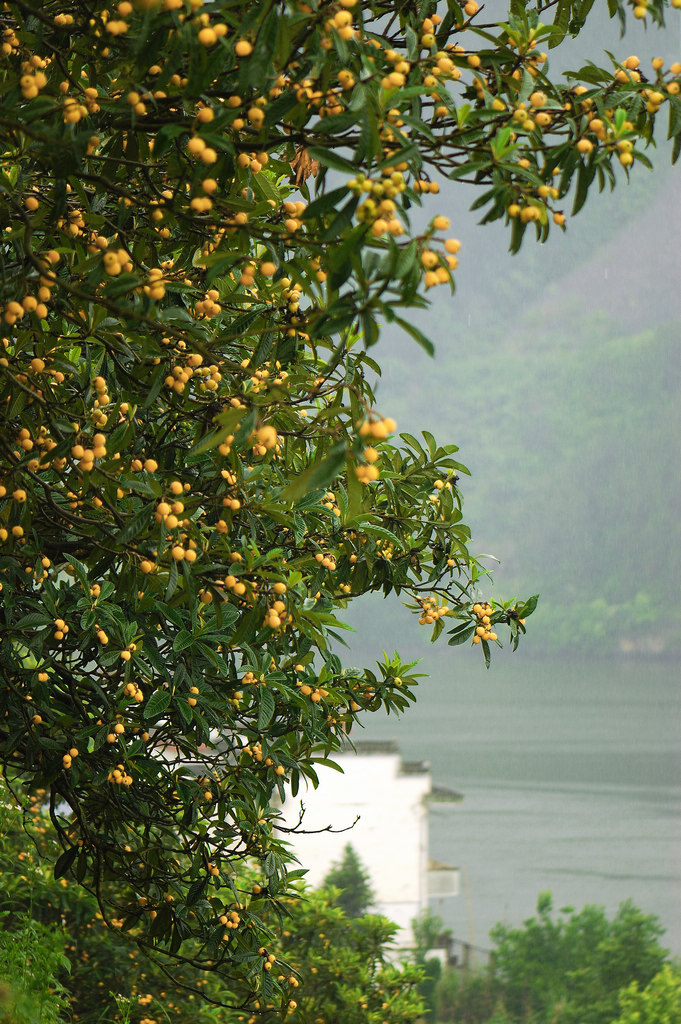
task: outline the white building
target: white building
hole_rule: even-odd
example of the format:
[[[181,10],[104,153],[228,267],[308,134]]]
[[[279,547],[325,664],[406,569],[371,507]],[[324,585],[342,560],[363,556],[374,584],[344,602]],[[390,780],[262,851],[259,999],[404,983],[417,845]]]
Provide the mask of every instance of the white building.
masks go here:
[[[429,765],[424,762],[402,762],[397,745],[392,742],[357,742],[355,754],[351,750],[332,756],[344,773],[319,765],[319,785],[286,800],[281,810],[288,828],[296,825],[303,810],[300,830],[286,837],[302,867],[308,869],[307,880],[313,887],[321,884],[330,867],[341,860],[344,848],[349,842],[369,874],[376,901],[372,911],[387,916],[404,930],[398,938],[399,945],[408,946],[411,941],[411,921],[428,907],[429,896],[440,898],[458,893],[458,869],[430,861],[428,845],[428,806],[430,802],[458,802],[460,795],[432,785]]]

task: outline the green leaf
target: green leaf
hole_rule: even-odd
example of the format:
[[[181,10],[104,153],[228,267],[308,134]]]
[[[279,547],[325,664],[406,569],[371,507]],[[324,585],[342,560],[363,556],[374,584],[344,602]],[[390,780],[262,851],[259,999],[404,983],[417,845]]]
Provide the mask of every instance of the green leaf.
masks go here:
[[[559,45],[563,40],[567,32],[571,13],[571,0],[559,0],[555,13],[553,23],[555,31],[552,35],[548,47],[553,48]]]
[[[348,202],[340,210],[330,223],[321,236],[321,241],[326,242],[330,241],[337,237],[341,236],[352,225],[352,219],[359,202],[359,197],[353,195]]]
[[[361,244],[361,240],[367,229],[364,224],[360,224],[350,232],[340,244],[332,248],[329,255],[329,280],[331,288],[338,290],[353,273],[353,265],[352,258]]]
[[[82,849],[78,858],[75,870],[75,875],[77,883],[82,883],[87,872],[88,862],[87,849]]]
[[[160,488],[155,482],[123,476],[119,478],[119,486],[126,490],[145,495],[149,497],[160,497]]]
[[[239,613],[237,609],[232,605],[221,605],[221,622],[222,624],[220,628],[231,625],[237,620]],[[219,633],[212,632],[203,634],[203,640],[214,640],[218,643],[224,642],[225,637],[223,632]]]
[[[166,935],[170,930],[172,926],[173,916],[173,912],[170,904],[163,902],[159,907],[156,918],[152,922],[149,931],[152,936],[159,937]]]
[[[671,161],[674,165],[678,160],[681,153],[681,134],[674,136],[674,139],[672,148]]]
[[[276,47],[279,22],[280,18],[277,6],[273,4],[263,19],[258,29],[255,45],[251,54],[245,63],[247,69],[245,77],[245,84],[252,86],[260,86],[262,82],[266,80],[271,67],[272,56]]]
[[[125,528],[118,533],[115,538],[119,545],[124,545],[139,535],[142,531],[144,526],[148,526],[153,519],[154,505],[146,505],[135,514],[132,517]]]
[[[254,369],[266,361],[273,347],[277,334],[275,331],[264,331],[261,335],[254,353],[251,359],[251,364]]]
[[[200,900],[206,889],[208,882],[207,875],[194,880],[190,886],[185,901],[187,906],[192,906]]]
[[[66,554],[65,559],[73,568],[80,582],[87,593],[89,592],[89,583],[87,567],[83,563],[73,556]]]
[[[441,619],[437,619],[433,627],[433,631],[430,640],[431,643],[437,642],[436,641],[444,629],[444,623]]]
[[[347,452],[347,446],[345,442],[341,442],[333,447],[326,457],[310,466],[288,485],[281,494],[281,499],[295,503],[297,499],[311,491],[327,487],[342,470],[345,464]]]
[[[400,326],[432,357],[435,353],[435,348],[432,342],[414,325],[400,317],[395,317],[395,322]]]
[[[489,669],[491,661],[491,654],[489,644],[486,640],[482,640],[480,645],[482,649],[484,657],[485,664],[487,669]]]
[[[341,774],[344,774],[344,770],[337,762],[325,757],[310,757],[310,763],[321,765],[332,769]]]
[[[39,746],[45,749],[64,751],[63,743],[45,736],[39,736],[38,739]]]
[[[308,147],[306,151],[309,157],[313,160],[318,161],[321,165],[346,174],[356,175],[356,167],[348,160],[340,156],[337,152],[319,147]]]
[[[422,434],[427,445],[431,460],[436,459],[437,445],[434,435],[429,430],[422,430]]]
[[[359,520],[356,526],[369,535],[390,541],[400,547],[402,546],[402,543],[396,535],[385,527],[368,522]]]
[[[159,159],[169,148],[172,140],[180,136],[185,133],[186,129],[183,125],[164,124],[156,133],[154,145],[154,155],[155,159]]]
[[[158,717],[166,711],[171,702],[171,693],[167,690],[160,690],[155,692],[149,697],[144,706],[143,713],[143,717],[146,719]]]
[[[340,201],[346,199],[348,195],[347,188],[343,187],[326,192],[312,202],[306,209],[303,214],[303,220],[311,220],[317,218],[330,210],[337,208]]]
[[[669,109],[669,125],[667,138],[671,139],[681,134],[681,97],[672,95],[668,95]]]
[[[405,246],[401,247],[394,271],[395,277],[401,280],[409,274],[416,264],[418,255],[418,246],[416,241],[411,241]]]
[[[412,434],[405,432],[401,432],[399,436],[406,444],[421,456],[421,464],[425,464],[428,460],[428,456],[425,450],[417,439]]]
[[[595,176],[595,165],[592,160],[587,163],[582,163],[578,169],[576,191],[572,211],[573,215],[577,213],[582,207],[587,199],[589,188]]]
[[[56,861],[53,872],[55,880],[64,876],[70,869],[79,851],[79,846],[74,846],[63,852]]]
[[[469,641],[474,636],[476,626],[469,626],[468,623],[464,623],[460,628],[454,631],[451,631],[450,638],[448,641],[448,645],[455,646],[463,644]]]
[[[164,600],[167,602],[170,600],[176,589],[178,584],[179,578],[177,563],[174,559],[172,559],[170,565],[168,577],[168,582],[164,596]]]
[[[360,141],[354,158],[358,161],[371,160],[378,157],[382,149],[376,115],[374,111],[369,105],[365,105],[363,109],[363,114],[362,125],[360,135]]]
[[[258,730],[261,731],[268,725],[274,715],[275,707],[275,701],[271,690],[262,686],[259,690],[259,705],[257,725]]]
[[[353,461],[348,458],[346,478],[348,497],[348,511],[344,522],[352,523],[355,519],[362,509],[363,491],[362,485],[355,474],[355,465]]]
[[[539,600],[539,594],[531,596],[527,601],[520,605],[516,606],[516,610],[519,618],[525,618],[532,614],[536,608]]]
[[[411,25],[407,24],[404,31],[406,47],[407,49],[407,59],[410,61],[416,60],[419,52],[419,40],[417,35]]]
[[[173,642],[173,649],[176,653],[180,652],[194,645],[194,638],[191,632],[183,628],[176,636]]]
[[[511,240],[509,248],[512,253],[516,253],[520,250],[522,242],[527,226],[527,225],[519,216],[512,219],[511,224]]]
[[[582,0],[577,17],[580,24],[583,24],[587,17],[595,1],[596,0]]]
[[[30,613],[20,618],[13,626],[14,629],[32,629],[53,624],[54,620],[44,613]]]
[[[281,201],[281,196],[270,180],[266,175],[260,174],[253,177],[253,190],[262,200],[269,201],[275,201],[278,205]]]

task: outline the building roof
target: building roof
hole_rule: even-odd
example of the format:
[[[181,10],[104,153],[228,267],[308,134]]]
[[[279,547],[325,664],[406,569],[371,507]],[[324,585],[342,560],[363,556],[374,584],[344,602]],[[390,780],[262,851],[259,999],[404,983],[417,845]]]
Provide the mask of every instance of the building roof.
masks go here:
[[[436,803],[459,803],[463,801],[465,795],[452,789],[438,785],[432,785],[430,793],[427,798],[429,802]]]
[[[415,761],[411,762],[402,762],[400,766],[400,774],[426,774],[430,772],[430,766],[429,762],[423,761]]]
[[[429,871],[459,871],[458,867],[441,862],[429,857],[427,867]]]
[[[353,742],[354,752],[351,748],[337,753],[344,754],[349,754],[355,752],[362,755],[381,754],[399,754],[399,746],[395,740],[361,740]]]
[[[355,753],[361,756],[374,755],[378,756],[393,755],[400,756],[399,746],[395,740],[362,740],[354,743],[354,750],[350,749],[339,752],[335,756],[349,755]],[[399,771],[404,774],[421,774],[430,772],[430,763],[425,761],[401,761]]]

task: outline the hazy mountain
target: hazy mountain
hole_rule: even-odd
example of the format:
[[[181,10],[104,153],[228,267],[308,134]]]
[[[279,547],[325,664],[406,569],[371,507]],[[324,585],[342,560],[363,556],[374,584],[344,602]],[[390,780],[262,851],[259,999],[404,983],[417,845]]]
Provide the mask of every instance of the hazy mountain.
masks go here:
[[[606,651],[678,651],[681,644],[679,511],[681,484],[678,462],[681,410],[679,243],[681,236],[681,179],[678,166],[669,169],[668,153],[657,152],[655,173],[638,169],[631,185],[621,184],[612,195],[596,196],[568,229],[541,247],[529,239],[518,256],[508,255],[506,231],[498,225],[480,228],[463,207],[462,189],[445,184],[436,212],[446,212],[464,243],[455,297],[442,287],[431,292],[432,308],[417,321],[438,347],[434,362],[404,337],[388,332],[378,348],[385,371],[378,392],[380,410],[397,418],[400,429],[415,431],[427,427],[443,440],[456,442],[474,477],[462,481],[467,522],[473,527],[474,551],[492,552],[502,560],[494,575],[502,596],[540,591],[542,599],[531,644]],[[372,612],[382,624],[397,613],[374,603]]]

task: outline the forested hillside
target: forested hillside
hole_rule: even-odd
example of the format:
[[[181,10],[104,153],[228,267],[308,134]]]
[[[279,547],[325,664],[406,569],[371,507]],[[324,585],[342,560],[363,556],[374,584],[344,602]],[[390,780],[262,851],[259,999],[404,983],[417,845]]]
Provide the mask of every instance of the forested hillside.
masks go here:
[[[534,650],[578,645],[582,651],[672,653],[681,645],[679,509],[681,495],[678,450],[681,422],[681,375],[679,371],[680,292],[678,286],[678,241],[681,236],[681,191],[678,166],[666,174],[641,179],[594,205],[589,222],[573,221],[567,236],[546,247],[529,245],[511,262],[489,236],[479,241],[460,213],[464,243],[457,296],[441,296],[420,326],[435,340],[442,371],[426,393],[419,365],[429,360],[396,338],[379,396],[395,413],[402,430],[425,424],[460,445],[460,456],[474,476],[463,481],[467,516],[474,532],[475,550],[494,553],[502,564],[489,563],[504,592],[538,590],[542,601],[532,623]],[[380,622],[393,614],[376,606],[374,613]]]

